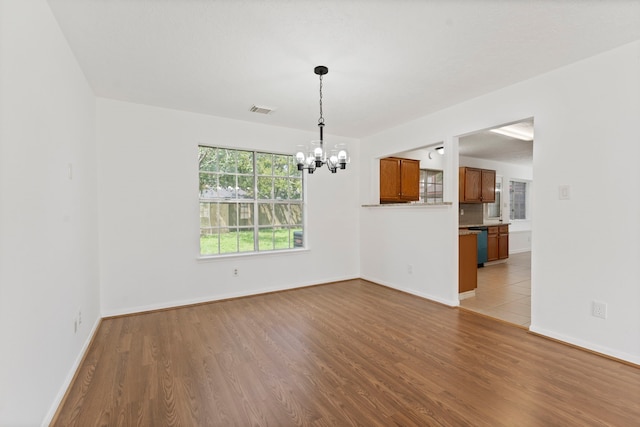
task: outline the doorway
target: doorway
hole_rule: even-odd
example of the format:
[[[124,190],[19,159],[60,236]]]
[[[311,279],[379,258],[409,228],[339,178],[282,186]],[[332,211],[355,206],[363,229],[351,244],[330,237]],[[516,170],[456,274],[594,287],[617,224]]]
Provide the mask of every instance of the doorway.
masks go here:
[[[493,170],[496,175],[496,199],[494,203],[470,204],[460,203],[459,226],[494,226],[508,225],[508,257],[499,261],[483,262],[479,259],[478,285],[475,291],[461,297],[460,304],[461,308],[483,314],[525,328],[529,327],[531,320],[531,215],[533,208],[530,203],[530,196],[533,183],[533,118],[476,132],[459,137],[459,166]]]

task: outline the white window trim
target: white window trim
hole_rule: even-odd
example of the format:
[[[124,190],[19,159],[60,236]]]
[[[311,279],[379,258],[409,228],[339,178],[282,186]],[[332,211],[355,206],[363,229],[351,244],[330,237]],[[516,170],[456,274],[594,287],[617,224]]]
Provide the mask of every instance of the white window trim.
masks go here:
[[[199,261],[208,261],[242,257],[247,257],[271,255],[298,253],[308,252],[309,248],[309,244],[306,231],[308,230],[307,225],[307,208],[308,208],[306,196],[307,192],[307,183],[303,173],[302,176],[302,197],[301,201],[303,221],[302,226],[304,238],[302,247],[266,250],[261,251],[257,250],[252,251],[214,254],[201,254],[200,237],[197,241],[197,250],[198,256],[195,258]],[[260,153],[288,156],[291,154],[274,151],[270,151],[253,148],[232,147],[221,145],[215,145],[204,143],[198,143],[197,147],[204,147],[233,150],[238,151],[249,151],[254,153],[254,180],[257,176],[255,168],[256,164],[255,154]],[[258,194],[257,181],[254,189],[254,199],[247,199],[248,203],[255,204],[261,202],[257,198]],[[256,222],[253,227],[256,234],[260,227]],[[198,194],[197,199],[199,206],[202,201]],[[198,224],[198,236],[200,236],[201,228]],[[200,173],[200,168],[198,164],[198,176]]]

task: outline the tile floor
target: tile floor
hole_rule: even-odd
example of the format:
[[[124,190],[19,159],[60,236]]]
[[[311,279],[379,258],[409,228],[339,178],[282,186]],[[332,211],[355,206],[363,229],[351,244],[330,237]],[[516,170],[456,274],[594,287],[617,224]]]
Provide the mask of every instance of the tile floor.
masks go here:
[[[497,264],[489,265],[478,269],[478,285],[475,296],[460,300],[460,307],[480,313],[528,328],[530,324],[531,300],[531,252],[525,252],[511,255],[506,262]]]

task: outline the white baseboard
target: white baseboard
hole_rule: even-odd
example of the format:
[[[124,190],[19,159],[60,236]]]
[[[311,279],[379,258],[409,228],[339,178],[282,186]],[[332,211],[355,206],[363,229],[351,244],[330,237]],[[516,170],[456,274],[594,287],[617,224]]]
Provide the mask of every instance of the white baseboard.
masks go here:
[[[461,301],[468,298],[475,297],[476,295],[476,290],[474,289],[472,290],[461,293],[459,293],[459,300]]]
[[[42,422],[41,426],[45,427],[50,425],[65,395],[73,380],[78,369],[83,360],[91,342],[92,342],[93,338],[96,333],[102,319],[101,318],[97,318],[80,351],[61,386],[55,399]]]
[[[438,297],[411,289],[402,287],[395,284],[383,281],[372,277],[362,276],[361,278],[380,285],[407,293],[413,295],[429,300],[443,304],[451,307],[455,307],[459,306],[459,301],[456,293],[456,299],[449,300]]]
[[[529,327],[530,331],[540,335],[584,349],[592,351],[607,356],[624,361],[629,362],[636,365],[640,365],[640,357],[638,356],[618,351],[586,341],[569,336],[557,333],[553,331],[541,328],[534,324]]]
[[[103,310],[102,317],[104,318],[136,314],[152,311],[175,308],[192,305],[219,301],[224,300],[251,296],[300,288],[328,283],[350,280],[360,278],[357,276],[350,276],[346,277],[339,277],[331,278],[318,282],[297,283],[288,287],[274,287],[258,289],[246,292],[236,292],[214,295],[205,296],[197,298],[171,301],[156,304],[152,304],[141,306],[128,307],[120,309]]]

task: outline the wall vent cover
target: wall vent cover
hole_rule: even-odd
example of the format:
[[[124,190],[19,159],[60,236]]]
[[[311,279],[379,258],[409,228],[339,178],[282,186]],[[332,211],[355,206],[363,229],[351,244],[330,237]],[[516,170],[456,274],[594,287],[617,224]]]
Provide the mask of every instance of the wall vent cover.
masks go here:
[[[276,110],[275,109],[270,107],[265,106],[253,105],[249,110],[249,111],[262,114],[269,114]]]

